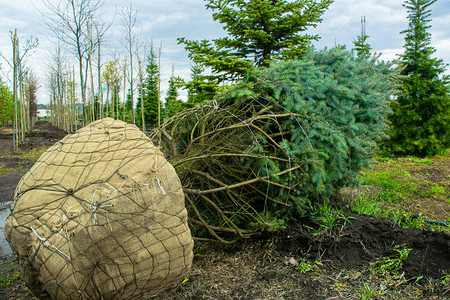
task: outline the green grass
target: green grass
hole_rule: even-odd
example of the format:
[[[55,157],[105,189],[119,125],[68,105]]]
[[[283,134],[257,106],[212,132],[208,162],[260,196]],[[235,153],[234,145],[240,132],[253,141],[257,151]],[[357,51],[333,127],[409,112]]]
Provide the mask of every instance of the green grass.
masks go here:
[[[18,151],[13,154],[16,158],[17,157],[21,159],[24,159],[32,161],[35,161],[49,148],[45,147],[42,147],[38,148],[34,148],[31,150],[27,152]]]
[[[388,169],[390,170],[377,171],[371,170],[367,171],[362,175],[361,180],[362,185],[376,185],[381,187],[385,189],[384,193],[393,201],[398,200],[403,200],[407,198],[410,194],[418,189],[418,184],[413,181],[406,179],[412,176],[410,174],[408,171],[396,169]]]
[[[435,183],[429,188],[425,191],[420,194],[424,197],[438,198],[436,197],[439,195],[445,194],[447,193],[446,188]]]
[[[317,205],[310,210],[314,212],[310,217],[319,225],[319,229],[314,232],[313,235],[319,235],[323,234],[330,233],[333,228],[337,226],[345,226],[347,222],[350,222],[350,218],[344,213],[343,209],[338,209],[328,204],[326,200],[321,204]]]
[[[5,167],[0,165],[0,177],[1,175],[14,170],[13,168],[5,168]]]
[[[388,219],[393,221],[400,226],[406,228],[419,228],[423,229],[426,225],[423,218],[422,213],[416,214],[415,215],[415,211],[411,212],[395,207],[388,208],[386,207],[392,205],[392,201],[390,199],[386,199],[386,194],[382,192],[377,195],[363,195],[356,199],[351,203],[350,208],[353,212],[360,214],[369,215],[377,218]]]

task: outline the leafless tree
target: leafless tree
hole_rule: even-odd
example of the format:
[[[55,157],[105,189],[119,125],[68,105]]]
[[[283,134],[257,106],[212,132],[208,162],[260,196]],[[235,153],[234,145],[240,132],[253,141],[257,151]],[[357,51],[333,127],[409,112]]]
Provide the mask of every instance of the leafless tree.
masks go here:
[[[21,50],[20,45],[20,39],[17,33],[17,29],[14,32],[10,30],[10,35],[13,52],[13,57],[12,61],[0,53],[0,55],[9,65],[13,70],[13,87],[14,109],[14,127],[13,142],[14,150],[18,150],[19,140],[19,132],[23,143],[25,131],[27,130],[27,121],[25,112],[26,106],[24,96],[24,79],[28,70],[24,65],[25,59],[30,52],[38,46],[39,42],[37,38],[29,37],[31,38],[27,40]]]
[[[61,48],[60,41],[56,40],[55,50],[51,52],[51,58],[48,66],[50,97],[51,119],[52,123],[59,127],[67,130],[65,119],[64,121],[65,109],[64,104],[66,96],[68,80],[68,75],[69,71],[68,67],[67,60]]]
[[[128,6],[122,8],[120,16],[121,18],[124,30],[123,34],[125,43],[125,47],[127,52],[129,62],[128,60],[129,75],[127,76],[129,85],[130,85],[131,117],[133,124],[135,124],[134,96],[134,86],[135,80],[133,72],[134,70],[133,60],[135,53],[135,47],[137,39],[137,35],[135,34],[134,29],[136,21],[137,10],[133,8],[131,1],[130,1]]]
[[[81,100],[84,106],[83,113],[83,119],[87,121],[88,114],[85,108],[86,104],[86,86],[88,67],[89,55],[93,53],[92,44],[92,40],[89,36],[88,30],[96,20],[98,10],[101,8],[102,0],[62,0],[55,4],[48,0],[42,0],[47,9],[50,11],[50,14],[42,13],[44,21],[60,41],[65,44],[76,56],[78,63],[80,82]]]
[[[39,87],[39,83],[37,77],[33,72],[29,71],[25,79],[25,95],[27,102],[27,110],[28,124],[32,125],[35,121],[37,116],[37,96],[36,94]]]

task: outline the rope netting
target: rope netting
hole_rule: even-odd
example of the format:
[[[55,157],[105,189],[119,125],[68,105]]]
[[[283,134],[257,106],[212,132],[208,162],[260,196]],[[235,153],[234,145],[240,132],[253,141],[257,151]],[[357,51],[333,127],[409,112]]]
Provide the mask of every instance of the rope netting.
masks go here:
[[[193,241],[188,227],[182,187],[173,167],[167,162],[163,155],[137,127],[111,118],[107,118],[95,122],[66,137],[47,150],[21,180],[17,188],[10,214],[5,225],[5,235],[19,261],[25,282],[35,295],[41,298],[66,299],[132,299],[148,297],[166,288],[171,283],[183,278],[189,270],[192,262]]]

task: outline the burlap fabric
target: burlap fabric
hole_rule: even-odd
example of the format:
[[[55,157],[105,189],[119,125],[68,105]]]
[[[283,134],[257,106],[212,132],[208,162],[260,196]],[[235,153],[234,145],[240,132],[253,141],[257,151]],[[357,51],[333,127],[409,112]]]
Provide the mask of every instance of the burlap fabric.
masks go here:
[[[193,242],[187,223],[187,217],[181,185],[173,167],[166,161],[162,154],[137,127],[109,118],[94,122],[66,137],[47,150],[21,180],[17,188],[10,214],[5,225],[5,236],[19,259],[24,280],[33,293],[41,298],[64,299],[145,299],[167,287],[170,283],[182,279],[191,267]]]

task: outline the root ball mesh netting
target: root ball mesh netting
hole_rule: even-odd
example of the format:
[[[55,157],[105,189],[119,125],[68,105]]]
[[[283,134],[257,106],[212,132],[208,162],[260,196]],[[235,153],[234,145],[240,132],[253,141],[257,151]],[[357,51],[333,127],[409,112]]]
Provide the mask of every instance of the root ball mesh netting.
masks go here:
[[[61,140],[45,152],[19,183],[5,228],[6,237],[19,260],[25,282],[35,295],[41,298],[66,299],[134,299],[150,296],[166,288],[170,283],[182,279],[191,268],[193,242],[187,223],[187,215],[181,183],[174,170],[161,153],[137,127],[108,118],[94,122]]]

